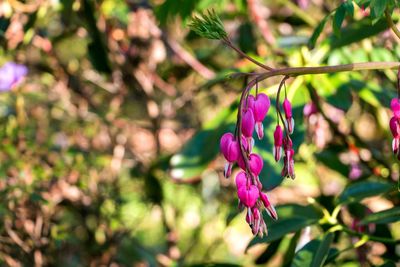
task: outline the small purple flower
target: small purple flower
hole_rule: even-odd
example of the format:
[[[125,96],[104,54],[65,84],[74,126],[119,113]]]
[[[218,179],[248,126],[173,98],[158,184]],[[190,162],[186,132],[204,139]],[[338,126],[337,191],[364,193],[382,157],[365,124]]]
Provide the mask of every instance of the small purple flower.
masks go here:
[[[12,62],[6,62],[0,69],[0,92],[3,92],[11,90],[12,88],[20,82],[22,78],[26,76],[28,71],[26,66],[22,65]]]
[[[287,101],[289,100],[285,98],[284,102],[283,103],[283,107],[285,114],[286,119],[285,124],[290,135],[291,134],[292,134],[294,130],[294,120],[292,116],[292,107],[290,101]]]
[[[280,125],[277,125],[275,130],[274,133],[274,147],[273,154],[276,162],[278,162],[280,160],[282,152],[283,137],[283,133],[281,128]]]
[[[356,163],[351,163],[350,167],[349,178],[353,180],[357,180],[362,174],[362,170],[360,164]]]

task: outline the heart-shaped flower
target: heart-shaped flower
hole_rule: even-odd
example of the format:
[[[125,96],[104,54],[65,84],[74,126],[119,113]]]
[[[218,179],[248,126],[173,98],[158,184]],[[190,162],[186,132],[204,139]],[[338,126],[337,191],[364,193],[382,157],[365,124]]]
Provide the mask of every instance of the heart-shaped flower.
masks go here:
[[[250,208],[254,206],[257,201],[259,197],[259,189],[254,185],[250,185],[249,187],[245,186],[244,187],[240,187],[237,192],[239,200],[242,202],[245,206]]]
[[[249,169],[253,175],[258,176],[260,173],[263,167],[263,162],[262,157],[257,154],[253,153],[251,154],[250,155],[248,161],[249,165]],[[238,165],[241,169],[246,170],[246,166],[243,157],[239,157],[238,161]]]
[[[238,142],[235,139],[233,134],[231,133],[226,133],[221,137],[220,142],[220,150],[228,162],[233,162],[237,160],[239,156],[240,150]]]
[[[250,109],[252,109],[254,117],[255,123],[255,129],[257,133],[258,139],[262,139],[264,135],[264,128],[262,122],[267,114],[270,107],[270,100],[268,96],[262,93],[260,93],[255,97],[251,95],[248,97],[248,101],[247,104]]]
[[[235,180],[237,189],[241,188],[242,187],[246,186],[248,181],[246,173],[244,171],[241,171],[236,175],[236,179]]]
[[[258,176],[260,173],[263,167],[263,160],[261,156],[257,154],[253,153],[249,155],[249,167],[251,172],[256,176]]]
[[[255,124],[255,122],[253,112],[251,108],[246,108],[248,109],[244,109],[242,115],[242,125],[241,130],[242,128],[242,134],[247,138],[251,138],[254,130]]]
[[[400,99],[396,98],[393,98],[391,101],[391,109],[395,117],[400,118]]]
[[[285,98],[284,102],[283,103],[283,107],[286,119],[285,124],[290,135],[291,134],[292,134],[294,130],[294,120],[292,116],[292,108],[291,104],[289,100]]]

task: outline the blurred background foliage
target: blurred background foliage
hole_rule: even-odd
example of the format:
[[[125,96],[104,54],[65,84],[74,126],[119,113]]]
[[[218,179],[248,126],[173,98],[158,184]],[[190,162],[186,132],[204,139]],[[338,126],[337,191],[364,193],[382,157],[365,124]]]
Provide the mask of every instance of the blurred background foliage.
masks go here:
[[[10,60],[26,65],[30,71],[25,80],[11,91],[0,94],[0,174],[0,262],[4,266],[232,266],[265,264],[275,266],[393,266],[399,262],[400,215],[398,186],[399,164],[391,152],[391,140],[388,124],[391,115],[388,109],[390,99],[395,96],[396,75],[395,71],[383,71],[301,76],[288,80],[287,93],[294,106],[296,127],[294,138],[297,180],[282,181],[279,164],[275,164],[271,155],[274,112],[270,112],[265,124],[266,139],[256,145],[265,161],[261,179],[277,209],[280,219],[274,223],[268,218],[269,237],[253,238],[238,209],[233,180],[222,178],[223,160],[218,154],[219,139],[223,132],[234,129],[238,96],[244,83],[243,79],[225,79],[230,72],[256,71],[256,66],[241,58],[219,42],[202,39],[188,29],[187,23],[193,13],[212,8],[220,15],[230,37],[243,51],[272,67],[329,65],[369,61],[399,61],[400,53],[399,40],[389,31],[385,20],[379,18],[381,3],[390,4],[397,1],[358,1],[364,8],[347,1],[297,0],[220,0],[141,0],[42,0],[30,1],[2,0],[0,4],[0,66]],[[279,78],[260,83],[260,88],[274,98]],[[304,105],[319,102],[319,113],[304,116]],[[400,13],[395,9],[392,18],[397,21]]]

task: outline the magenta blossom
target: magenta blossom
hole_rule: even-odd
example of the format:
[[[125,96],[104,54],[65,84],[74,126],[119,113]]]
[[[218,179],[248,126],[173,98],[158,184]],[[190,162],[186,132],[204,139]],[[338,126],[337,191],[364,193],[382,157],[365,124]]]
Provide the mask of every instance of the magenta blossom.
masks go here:
[[[362,173],[362,170],[360,164],[356,163],[351,163],[350,167],[349,178],[353,180],[356,180],[361,177]]]
[[[391,102],[391,109],[394,115],[390,120],[389,124],[392,135],[393,135],[392,148],[393,153],[399,157],[400,157],[399,153],[400,137],[400,100],[397,98],[393,98]]]
[[[274,133],[274,147],[273,154],[276,162],[278,162],[280,160],[282,152],[283,138],[283,133],[281,128],[280,125],[277,125],[275,130]]]
[[[309,102],[311,103],[308,103],[304,106],[303,111],[303,115],[308,118],[309,117],[314,114],[318,113],[318,111],[317,107],[314,102]]]
[[[224,175],[226,178],[230,177],[232,170],[233,163],[238,160],[238,159],[240,155],[240,148],[239,144],[235,139],[233,134],[231,133],[226,133],[221,137],[220,142],[220,150],[221,152],[224,156],[227,161],[225,165],[224,171]]]
[[[0,92],[8,91],[10,90],[21,81],[24,76],[26,76],[28,71],[26,66],[22,65],[12,62],[6,62],[0,69]]]
[[[243,110],[242,117],[242,125],[241,127],[243,136],[245,137],[249,146],[248,149],[248,150],[250,153],[254,145],[254,140],[252,137],[253,132],[254,130],[255,124],[253,112],[251,108],[246,108],[248,109]]]
[[[235,180],[237,189],[238,189],[247,185],[248,185],[248,181],[249,181],[245,172],[244,171],[240,171],[236,176],[236,179]]]
[[[391,109],[393,113],[396,118],[400,118],[400,99],[396,98],[393,98],[391,101]]]
[[[291,134],[292,134],[294,130],[294,120],[292,116],[292,107],[290,101],[287,101],[289,100],[285,98],[284,102],[283,103],[283,109],[285,114],[285,118],[286,118],[285,124],[290,135]]]
[[[259,197],[259,190],[255,185],[252,185],[248,186],[244,186],[239,188],[237,192],[238,197],[242,204],[243,203],[246,207],[250,208],[254,206],[257,201]]]
[[[268,96],[262,93],[260,93],[255,97],[251,95],[248,98],[248,107],[252,109],[254,117],[255,123],[255,129],[257,133],[258,139],[262,139],[264,135],[263,121],[270,107],[270,100]]]
[[[261,171],[263,166],[263,162],[262,157],[257,154],[253,153],[249,155],[248,162],[249,166],[249,170],[253,175],[257,176],[259,175]],[[241,169],[246,170],[246,166],[243,157],[239,157],[238,160],[238,164]]]

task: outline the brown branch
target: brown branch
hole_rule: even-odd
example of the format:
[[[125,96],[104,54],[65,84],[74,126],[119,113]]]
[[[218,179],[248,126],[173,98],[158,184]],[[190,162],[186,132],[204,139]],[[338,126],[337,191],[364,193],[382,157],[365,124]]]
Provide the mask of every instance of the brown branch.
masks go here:
[[[170,38],[166,37],[165,38],[165,39],[167,43],[176,55],[189,65],[192,68],[200,74],[200,75],[209,80],[214,78],[216,76],[215,72],[214,72],[206,67],[187,51],[176,41]]]

